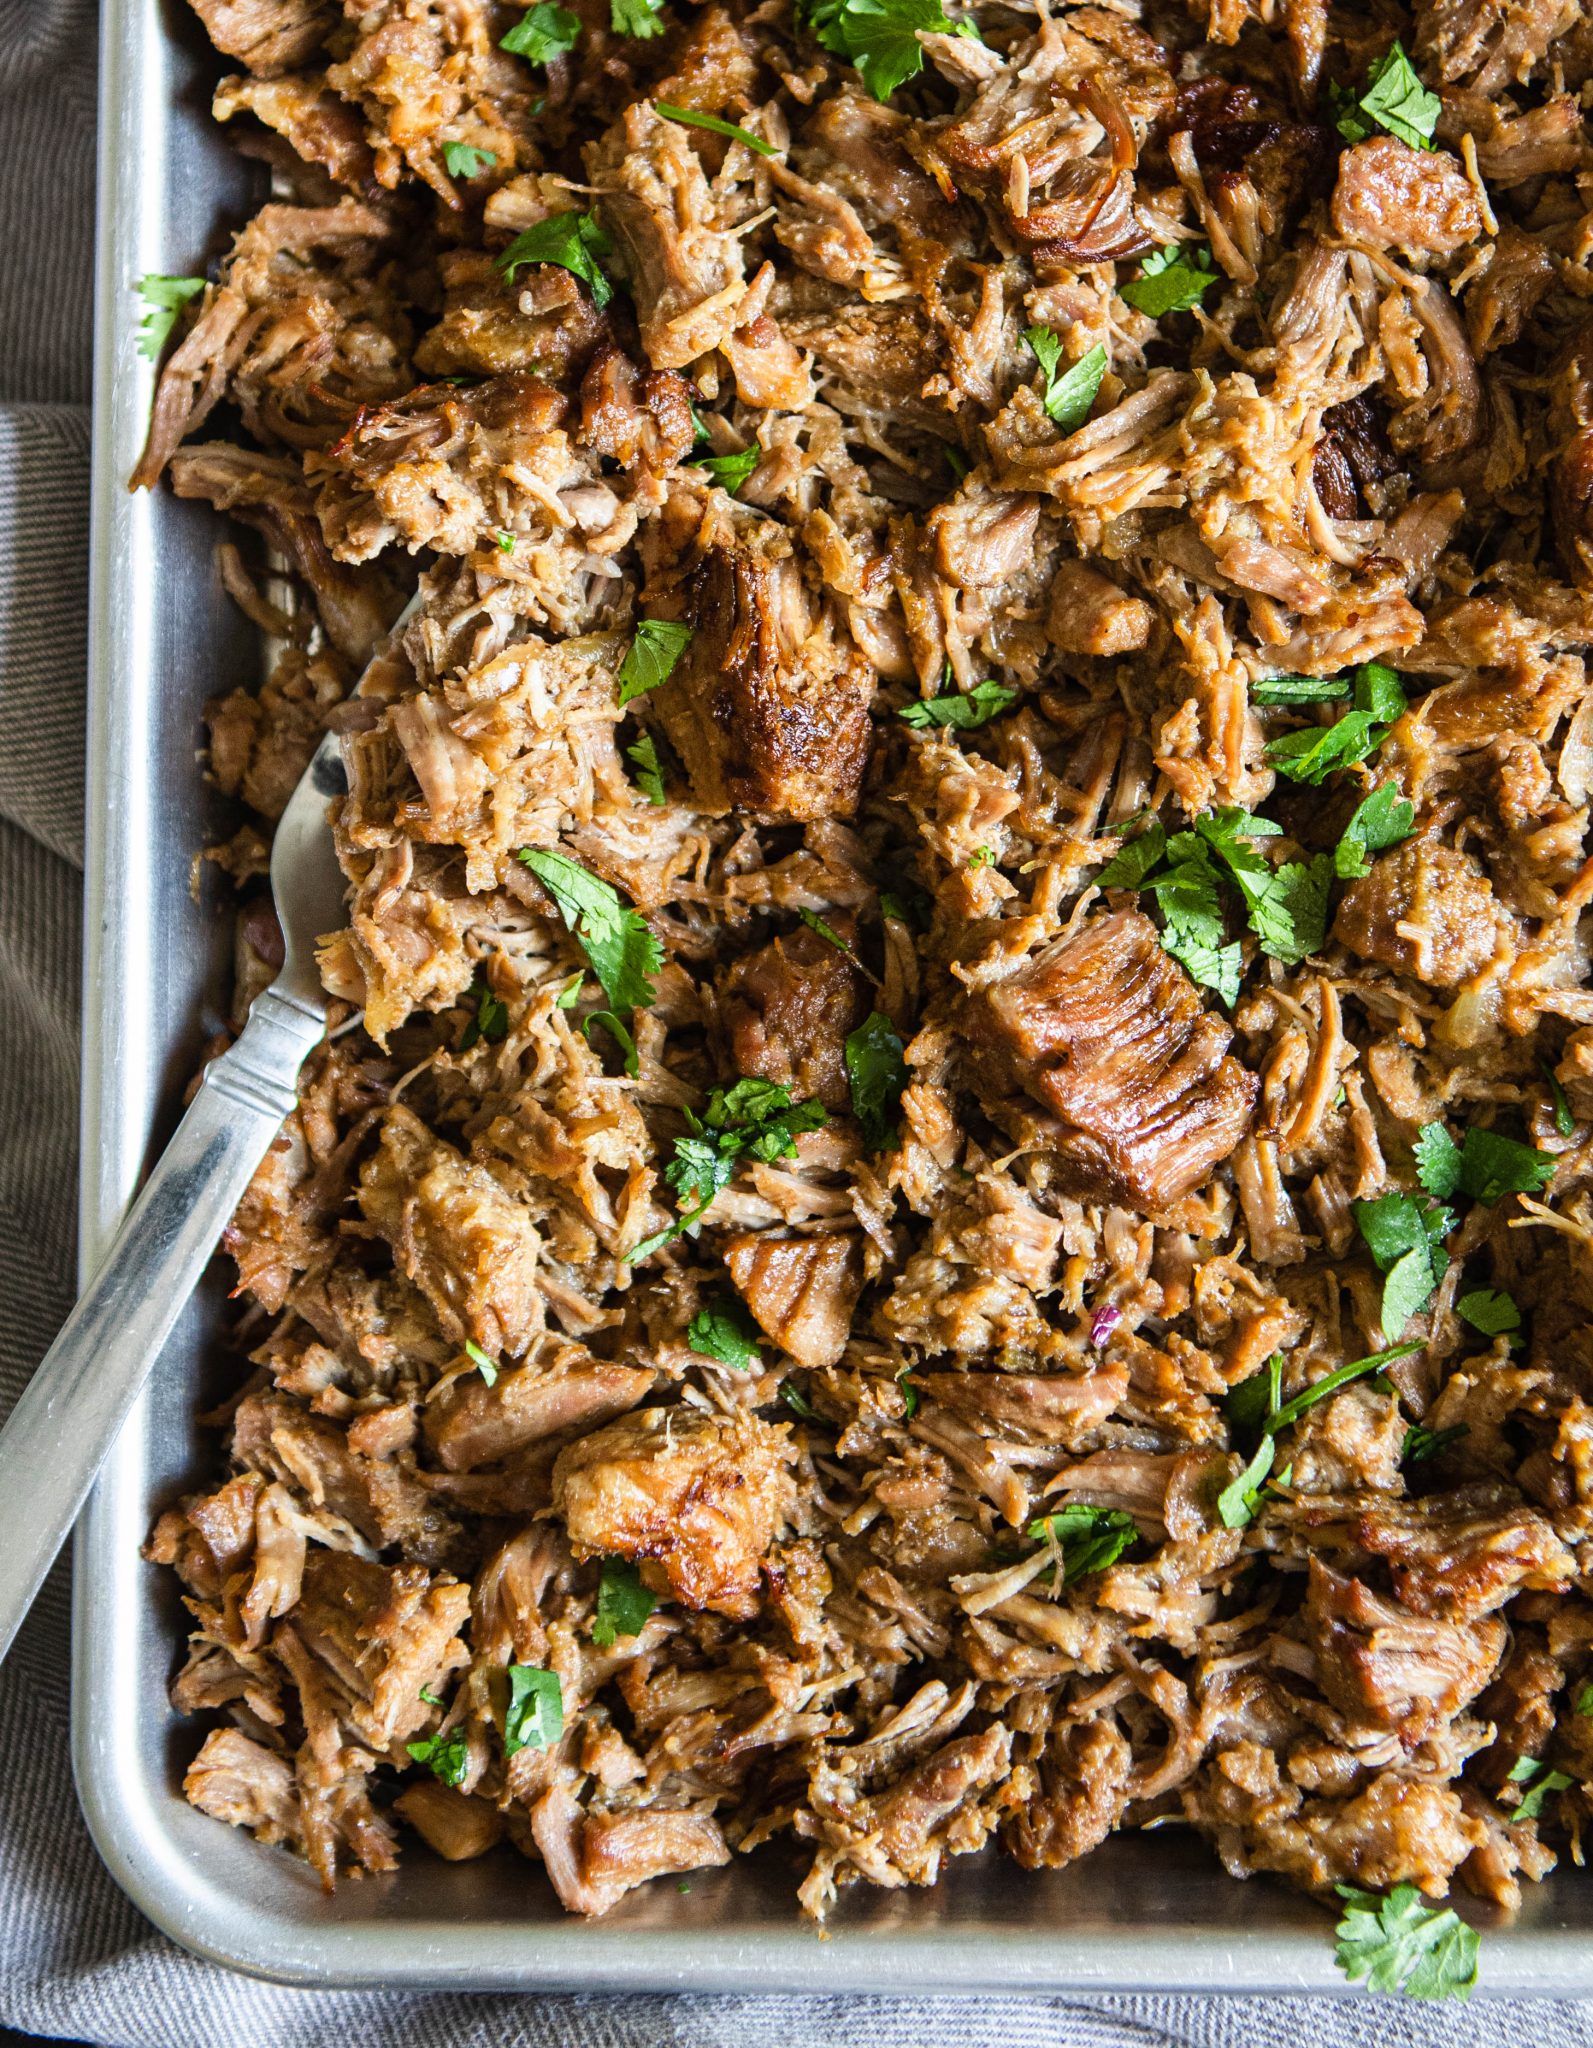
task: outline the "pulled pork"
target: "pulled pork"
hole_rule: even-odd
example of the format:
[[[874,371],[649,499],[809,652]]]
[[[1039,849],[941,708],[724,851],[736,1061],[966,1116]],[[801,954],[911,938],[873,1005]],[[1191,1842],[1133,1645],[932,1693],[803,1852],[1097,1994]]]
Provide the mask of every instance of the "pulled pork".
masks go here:
[[[244,521],[223,580],[279,647],[269,682],[212,705],[210,767],[235,816],[240,1020],[281,949],[259,876],[272,823],[326,725],[341,731],[351,786],[334,819],[349,916],[321,953],[334,1025],[225,1240],[249,1305],[225,1471],[160,1516],[148,1553],[180,1574],[194,1628],[176,1703],[213,1719],[185,1779],[194,1804],[337,1875],[392,1866],[407,1830],[452,1860],[512,1844],[579,1914],[780,1836],[812,1857],[800,1898],[820,1916],[853,1884],[920,1885],[987,1843],[1051,1869],[1148,1824],[1193,1826],[1234,1874],[1516,1898],[1586,1827],[1593,1754],[1593,1012],[1586,917],[1593,902],[1593,340],[1586,313],[1589,35],[1581,4],[969,6],[908,42],[888,105],[782,1],[673,9],[633,36],[583,0],[543,60],[511,8],[464,0],[194,0],[228,66],[215,104],[277,182],[181,317],[139,473]],[[1367,89],[1396,33],[1427,91]]]

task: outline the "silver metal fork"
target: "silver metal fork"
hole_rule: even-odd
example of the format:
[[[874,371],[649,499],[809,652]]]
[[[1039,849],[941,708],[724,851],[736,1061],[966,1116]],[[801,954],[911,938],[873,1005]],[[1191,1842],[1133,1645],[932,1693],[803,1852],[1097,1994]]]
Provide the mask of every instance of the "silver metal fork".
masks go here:
[[[285,943],[284,963],[274,982],[256,998],[239,1040],[206,1068],[194,1099],[123,1221],[110,1249],[17,1403],[0,1437],[0,1655],[3,1659],[127,1414],[239,1201],[295,1102],[302,1062],[326,1031],[326,1001],[315,963],[315,941],[343,922],[343,878],[335,860],[328,806],[346,788],[339,743],[328,733],[301,779],[276,830],[270,866],[271,887]]]

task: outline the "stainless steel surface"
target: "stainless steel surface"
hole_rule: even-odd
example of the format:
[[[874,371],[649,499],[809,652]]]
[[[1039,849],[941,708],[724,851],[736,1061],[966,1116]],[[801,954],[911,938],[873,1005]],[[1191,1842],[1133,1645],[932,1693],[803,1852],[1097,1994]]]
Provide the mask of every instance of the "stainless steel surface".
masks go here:
[[[1112,1842],[1075,1869],[1034,1878],[996,1856],[955,1860],[938,1889],[849,1897],[824,1942],[798,1919],[792,1889],[800,1863],[773,1852],[691,1880],[689,1893],[657,1884],[594,1925],[563,1919],[541,1872],[504,1849],[475,1864],[447,1866],[412,1844],[399,1874],[345,1886],[328,1902],[304,1866],[188,1809],[179,1784],[199,1731],[170,1714],[164,1689],[178,1656],[184,1620],[170,1576],[142,1564],[138,1552],[155,1509],[217,1466],[218,1446],[192,1420],[201,1398],[218,1396],[219,1292],[184,1314],[105,1468],[79,1532],[73,1744],[83,1805],[102,1855],[143,1911],[186,1946],[244,1970],[304,1984],[922,1992],[1105,1989],[1339,1990],[1328,1916],[1266,1881],[1231,1882],[1204,1848],[1173,1830]],[[122,486],[141,446],[150,382],[132,352],[132,280],[145,270],[189,271],[240,222],[249,182],[204,113],[205,84],[217,71],[186,8],[143,0],[105,0],[91,727],[83,1217],[85,1259],[103,1247],[202,1041],[204,1005],[220,993],[229,945],[223,919],[188,896],[189,860],[208,832],[194,757],[202,699],[259,666],[251,635],[222,600],[209,553],[223,524],[166,496],[131,501]],[[1593,1886],[1570,1870],[1532,1889],[1518,1927],[1484,1938],[1486,1991],[1593,1991]]]
[[[300,1066],[325,1031],[326,1006],[315,963],[315,941],[340,921],[341,886],[327,814],[329,802],[346,787],[338,741],[325,737],[290,801],[273,844],[270,879],[286,945],[282,972],[256,1000],[238,1041],[205,1068],[199,1090],[0,1434],[0,1553],[7,1561],[0,1583],[0,1660],[4,1657],[149,1372],[210,1260],[218,1236],[296,1101]]]

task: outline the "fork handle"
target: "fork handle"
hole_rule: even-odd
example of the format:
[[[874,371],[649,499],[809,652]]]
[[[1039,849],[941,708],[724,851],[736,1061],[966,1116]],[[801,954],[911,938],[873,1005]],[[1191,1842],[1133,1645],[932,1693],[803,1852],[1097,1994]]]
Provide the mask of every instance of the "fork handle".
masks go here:
[[[0,1656],[4,1655],[69,1531],[116,1436],[242,1195],[296,1101],[298,1070],[326,1029],[323,1010],[272,988],[261,994],[238,1041],[206,1068],[194,1099],[124,1219],[103,1261],[39,1365],[0,1434]]]

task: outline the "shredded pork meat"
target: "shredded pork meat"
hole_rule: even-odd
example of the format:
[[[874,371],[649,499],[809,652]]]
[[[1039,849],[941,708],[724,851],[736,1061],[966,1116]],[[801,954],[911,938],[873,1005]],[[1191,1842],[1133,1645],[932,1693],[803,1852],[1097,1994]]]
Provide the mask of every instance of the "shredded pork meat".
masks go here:
[[[210,773],[234,814],[218,860],[239,892],[237,1025],[281,953],[261,875],[272,823],[327,724],[341,732],[351,786],[334,819],[349,917],[322,945],[333,1027],[225,1240],[245,1303],[225,1471],[161,1514],[148,1554],[180,1575],[194,1629],[173,1698],[210,1721],[185,1780],[195,1805],[338,1874],[391,1868],[410,1835],[451,1860],[513,1844],[578,1914],[781,1837],[807,1859],[801,1902],[823,1916],[851,1884],[920,1885],[987,1844],[1054,1869],[1127,1829],[1192,1826],[1236,1877],[1477,1891],[1505,1907],[1583,1838],[1593,1789],[1593,1014],[1587,921],[1593,901],[1593,329],[1586,316],[1593,32],[1580,3],[961,5],[904,43],[885,100],[790,0],[576,13],[463,0],[193,0],[220,53],[215,111],[273,169],[274,190],[179,316],[138,475],[242,520],[222,581],[278,648],[268,681],[210,706]],[[1396,37],[1415,84],[1371,90]]]

